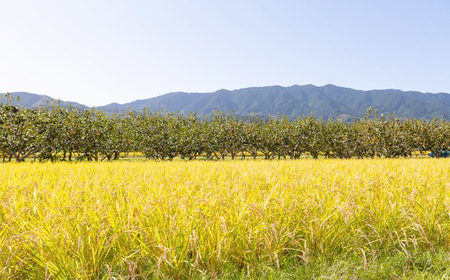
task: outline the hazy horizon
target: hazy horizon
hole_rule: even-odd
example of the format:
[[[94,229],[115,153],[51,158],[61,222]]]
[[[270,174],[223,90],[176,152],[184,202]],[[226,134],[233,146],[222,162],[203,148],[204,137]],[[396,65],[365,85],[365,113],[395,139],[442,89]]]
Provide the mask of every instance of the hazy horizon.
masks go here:
[[[366,89],[368,90],[355,88],[332,84],[319,85],[309,84],[294,84],[288,86],[276,85],[258,86],[254,86],[243,88],[239,88],[231,89],[223,88],[208,92],[197,92],[177,91],[160,94],[146,98],[142,98],[130,100],[131,101],[121,102],[113,101],[108,103],[96,105],[88,105],[78,101],[79,100],[67,100],[50,96],[46,94],[42,94],[34,92],[20,91],[12,91],[6,93],[19,93],[23,92],[31,94],[44,95],[49,97],[55,100],[58,100],[70,102],[74,102],[91,107],[100,107],[105,106],[116,103],[120,105],[131,103],[135,101],[139,101],[161,96],[168,94],[177,93],[200,94],[204,94],[213,93],[222,90],[226,90],[231,92],[244,89],[252,88],[279,87],[287,88],[295,86],[301,86],[299,87],[311,85],[319,88],[331,85],[336,87],[356,90],[369,91],[397,90],[404,92],[419,92],[427,94],[450,94],[450,92],[424,92],[412,90],[405,90],[394,88],[382,88]],[[7,94],[5,93],[0,93],[1,94]]]
[[[443,92],[450,93],[450,56],[447,51],[450,47],[450,20],[447,15],[450,5],[448,1],[381,1],[371,2],[345,1],[336,2],[326,1],[184,1],[168,2],[146,1],[80,1],[69,3],[54,1],[19,1],[5,1],[0,12],[0,33],[4,40],[0,47],[0,92],[29,92],[92,106],[100,106],[115,102],[122,104],[139,99],[145,99],[172,92],[212,92],[222,89],[232,90],[241,88],[278,85],[283,86],[312,84],[318,86],[329,84],[361,90],[390,89],[438,93]]]

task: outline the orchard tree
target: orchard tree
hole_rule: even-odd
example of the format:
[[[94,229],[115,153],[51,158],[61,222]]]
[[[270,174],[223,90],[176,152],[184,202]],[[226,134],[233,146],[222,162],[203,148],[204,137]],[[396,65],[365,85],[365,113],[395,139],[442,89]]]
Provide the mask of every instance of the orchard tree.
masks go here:
[[[41,118],[42,110],[36,109],[25,109],[7,104],[0,107],[0,124],[1,128],[0,137],[0,149],[2,152],[15,158],[16,162],[22,162],[27,158],[40,152],[44,146],[45,134],[45,125]]]

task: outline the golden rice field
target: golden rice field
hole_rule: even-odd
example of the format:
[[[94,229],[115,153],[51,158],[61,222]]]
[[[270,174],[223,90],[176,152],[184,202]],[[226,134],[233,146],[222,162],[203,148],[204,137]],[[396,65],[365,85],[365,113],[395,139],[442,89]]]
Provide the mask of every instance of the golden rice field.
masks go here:
[[[0,164],[0,279],[248,279],[252,278],[279,279],[313,278],[334,279],[446,279],[450,278],[450,159],[390,159],[356,160],[328,160],[208,162],[204,161],[83,163],[46,163]]]

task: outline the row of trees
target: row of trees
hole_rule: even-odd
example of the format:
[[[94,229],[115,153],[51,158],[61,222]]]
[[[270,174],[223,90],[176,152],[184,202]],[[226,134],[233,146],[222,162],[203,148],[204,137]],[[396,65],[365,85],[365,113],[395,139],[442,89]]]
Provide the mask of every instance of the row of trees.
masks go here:
[[[414,151],[424,152],[430,151],[439,156],[441,151],[450,150],[450,123],[442,120],[425,121],[416,119],[399,120],[394,116],[380,117],[370,117],[370,111],[365,119],[355,122],[325,121],[312,117],[303,117],[292,121],[284,117],[242,119],[230,114],[217,112],[208,116],[156,113],[146,111],[137,113],[132,111],[126,115],[110,115],[97,110],[74,110],[57,106],[35,109],[20,108],[9,104],[0,104],[0,152],[5,162],[14,159],[19,162],[31,157],[41,160],[116,160],[121,155],[131,152],[140,152],[146,157],[151,159],[170,160],[178,156],[184,159],[194,159],[201,157],[216,159],[262,156],[266,159],[277,158],[297,158],[306,154],[316,158],[320,155],[337,158],[394,157],[410,157]]]

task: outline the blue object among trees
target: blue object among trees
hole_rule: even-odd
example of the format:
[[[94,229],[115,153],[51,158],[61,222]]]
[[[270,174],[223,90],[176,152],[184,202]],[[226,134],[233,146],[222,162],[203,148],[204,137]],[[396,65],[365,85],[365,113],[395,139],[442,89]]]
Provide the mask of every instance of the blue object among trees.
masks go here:
[[[431,157],[435,157],[446,158],[450,156],[450,151],[441,151],[439,156],[436,156],[433,152],[429,153],[430,158]]]

